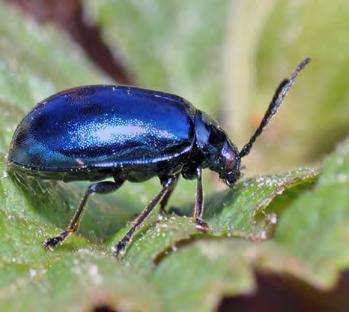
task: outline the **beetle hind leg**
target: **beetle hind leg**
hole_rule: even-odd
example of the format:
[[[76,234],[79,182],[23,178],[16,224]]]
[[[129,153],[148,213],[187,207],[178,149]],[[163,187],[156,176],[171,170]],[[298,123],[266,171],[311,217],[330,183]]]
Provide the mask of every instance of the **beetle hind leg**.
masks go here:
[[[44,247],[53,250],[57,244],[63,242],[65,238],[72,234],[76,232],[79,226],[80,221],[89,196],[94,193],[103,194],[109,193],[117,190],[122,185],[124,181],[120,180],[115,180],[115,182],[108,181],[95,183],[90,185],[86,191],[84,196],[81,201],[77,209],[66,230],[62,232],[58,235],[54,237],[47,239],[44,243]]]

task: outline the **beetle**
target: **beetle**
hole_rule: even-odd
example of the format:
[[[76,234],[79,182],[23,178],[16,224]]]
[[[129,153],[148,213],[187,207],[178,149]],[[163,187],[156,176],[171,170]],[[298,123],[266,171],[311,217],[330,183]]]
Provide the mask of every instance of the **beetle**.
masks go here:
[[[9,170],[49,179],[66,181],[83,180],[95,181],[87,189],[66,230],[44,242],[45,247],[52,249],[70,235],[77,231],[83,211],[89,196],[94,193],[110,193],[120,188],[125,181],[142,182],[155,176],[159,177],[162,188],[140,215],[135,219],[126,234],[113,248],[116,257],[124,253],[135,232],[158,204],[163,212],[180,176],[186,179],[197,179],[196,199],[193,214],[194,224],[198,230],[206,231],[210,228],[203,218],[203,207],[202,170],[206,168],[215,171],[230,188],[240,176],[240,163],[242,158],[248,155],[255,141],[280,106],[300,71],[309,63],[310,59],[306,57],[296,68],[290,77],[282,81],[276,91],[260,124],[246,145],[239,151],[216,121],[181,97],[172,94],[129,86],[103,85],[83,86],[60,92],[39,103],[18,125],[10,145],[7,164]],[[113,181],[102,181],[112,176]]]

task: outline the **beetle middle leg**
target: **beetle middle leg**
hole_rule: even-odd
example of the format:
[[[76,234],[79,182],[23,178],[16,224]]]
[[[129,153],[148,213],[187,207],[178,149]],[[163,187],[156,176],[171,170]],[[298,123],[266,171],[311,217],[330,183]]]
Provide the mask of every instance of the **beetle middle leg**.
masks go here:
[[[207,223],[202,219],[203,215],[204,207],[203,193],[202,182],[202,169],[203,168],[199,167],[196,169],[197,183],[197,189],[196,194],[195,205],[194,209],[193,216],[195,223],[197,229],[201,231],[208,231],[209,227]]]
[[[44,243],[44,247],[51,249],[53,249],[58,243],[63,242],[66,237],[76,232],[78,228],[87,200],[91,194],[95,193],[102,194],[109,193],[117,190],[122,185],[124,181],[115,179],[115,182],[107,181],[95,183],[90,185],[86,191],[84,196],[81,201],[77,209],[66,230],[62,232],[57,236],[47,239]]]
[[[176,176],[172,176],[164,180],[162,184],[163,186],[162,190],[156,195],[150,203],[143,211],[133,222],[131,227],[125,235],[120,241],[120,242],[113,247],[115,257],[126,252],[126,245],[130,242],[135,232],[142,224],[149,215],[153,209],[157,206],[157,204],[163,200],[171,190],[177,179]]]

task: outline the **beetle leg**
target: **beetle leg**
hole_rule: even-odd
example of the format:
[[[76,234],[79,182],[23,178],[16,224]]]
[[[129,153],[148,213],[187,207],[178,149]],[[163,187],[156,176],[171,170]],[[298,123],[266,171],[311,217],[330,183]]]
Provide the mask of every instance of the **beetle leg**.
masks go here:
[[[160,202],[160,213],[162,214],[166,214],[165,208],[174,190],[178,183],[179,177],[179,173],[175,175],[175,181],[172,185],[171,187],[165,195]],[[161,183],[163,187],[166,182],[167,182],[167,178],[166,180],[161,179]]]
[[[119,254],[124,254],[126,250],[126,246],[131,240],[135,232],[142,224],[156,206],[171,190],[176,182],[176,176],[168,177],[166,181],[164,181],[162,190],[156,195],[147,207],[143,211],[133,222],[131,227],[122,239],[113,248],[114,254],[117,258]]]
[[[90,185],[86,191],[84,196],[81,201],[77,209],[66,230],[62,232],[57,236],[47,239],[44,243],[45,248],[53,249],[58,243],[63,242],[66,237],[72,234],[77,231],[87,200],[91,194],[96,193],[102,194],[111,192],[115,191],[125,182],[121,180],[119,181],[116,180],[115,182],[108,181],[95,183]]]
[[[201,231],[208,231],[209,227],[207,223],[202,219],[204,207],[203,193],[202,182],[202,169],[203,168],[199,167],[196,169],[197,183],[197,189],[196,194],[195,205],[194,209],[193,216],[195,223],[197,229]]]

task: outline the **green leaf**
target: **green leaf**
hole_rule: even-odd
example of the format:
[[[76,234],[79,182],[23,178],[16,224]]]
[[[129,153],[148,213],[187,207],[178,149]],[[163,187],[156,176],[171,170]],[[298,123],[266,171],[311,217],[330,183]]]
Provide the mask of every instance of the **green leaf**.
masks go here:
[[[224,296],[250,293],[255,290],[254,274],[252,268],[253,257],[255,252],[256,246],[248,241],[230,240],[207,241],[203,241],[197,242],[188,248],[182,248],[176,252],[175,256],[172,255],[160,264],[152,277],[153,282],[158,285],[161,290],[161,295],[165,299],[167,311],[214,311],[221,300]]]
[[[212,195],[207,199],[205,219],[209,224],[211,228],[209,233],[204,234],[196,229],[193,220],[187,217],[169,216],[153,217],[147,222],[143,230],[138,233],[125,258],[126,261],[143,271],[153,267],[164,255],[176,250],[178,245],[200,238],[221,237],[234,237],[257,241],[267,239],[277,220],[281,201],[283,209],[291,204],[300,192],[303,192],[313,185],[317,175],[317,171],[312,169],[303,169],[273,177],[258,177],[238,183],[233,189]],[[122,230],[111,243],[116,243],[121,237]],[[273,201],[274,210],[267,211],[267,207]]]
[[[278,0],[265,2],[253,0],[233,1],[231,8],[230,32],[227,32],[226,67],[233,69],[225,72],[225,97],[230,100],[223,102],[224,121],[240,147],[247,141],[248,134],[253,132],[262,116],[279,82],[290,74],[298,62],[308,55],[313,60],[301,74],[275,119],[256,144],[254,150],[245,162],[251,172],[269,171],[275,172],[286,167],[293,167],[313,161],[321,161],[322,157],[333,149],[336,143],[345,138],[349,130],[347,119],[348,114],[347,85],[348,60],[349,46],[347,42],[347,30],[349,26],[349,8],[345,0],[337,0],[330,3],[325,0],[312,0],[299,2]],[[325,45],[322,38],[327,38]]]
[[[7,263],[2,273],[2,278],[9,278],[11,282],[1,286],[0,300],[3,311],[21,311],[25,310],[42,311],[60,311],[65,310],[88,311],[102,307],[112,309],[119,308],[126,311],[162,311],[162,300],[157,295],[156,289],[150,284],[126,268],[121,266],[113,259],[97,254],[89,249],[80,249],[75,252],[69,252],[57,262],[47,267],[42,267],[13,262]],[[139,292],[139,289],[145,289],[145,292]]]
[[[323,173],[316,187],[311,191],[299,197],[285,212],[278,225],[275,237],[276,243],[287,249],[293,255],[301,260],[317,278],[319,287],[329,287],[334,285],[338,278],[338,274],[349,266],[349,252],[347,247],[349,239],[349,231],[348,227],[349,221],[349,194],[348,190],[349,174],[349,141],[347,140],[339,146],[335,152],[328,157],[324,164],[324,168]]]

